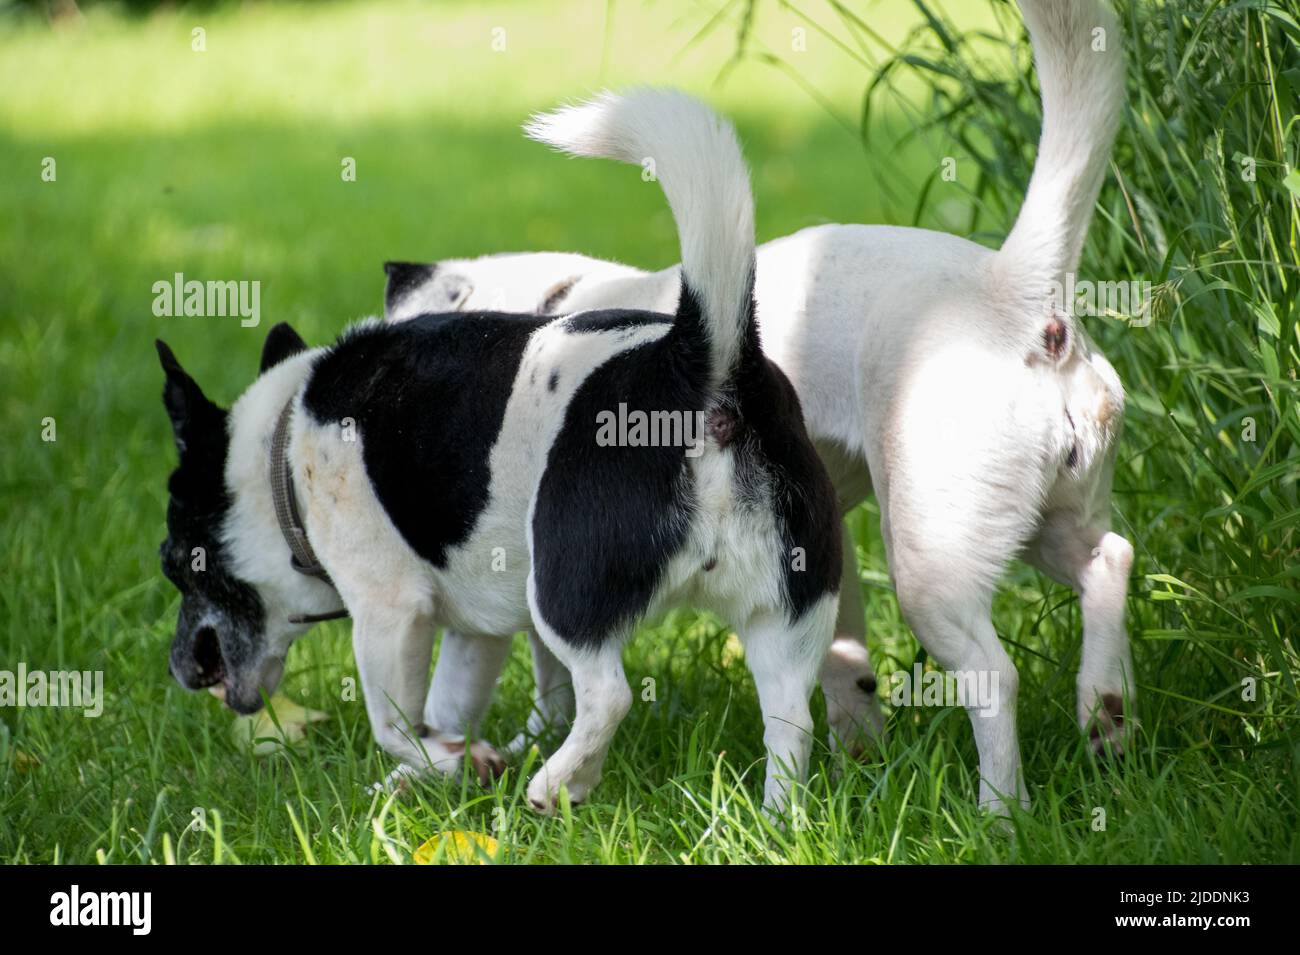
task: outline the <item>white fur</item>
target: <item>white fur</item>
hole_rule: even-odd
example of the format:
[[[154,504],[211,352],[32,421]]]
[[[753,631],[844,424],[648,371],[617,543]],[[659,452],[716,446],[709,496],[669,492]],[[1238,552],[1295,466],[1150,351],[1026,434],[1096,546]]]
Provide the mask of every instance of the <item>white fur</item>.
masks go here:
[[[1010,288],[1028,297],[1045,294],[1047,286],[1076,268],[1123,106],[1123,60],[1119,24],[1109,8],[1095,0],[1021,0],[1020,4],[1033,44],[1043,103],[1043,123],[1037,160],[1020,214],[997,257],[994,270]]]
[[[536,312],[553,290],[564,285],[570,278],[601,281],[640,274],[637,269],[610,262],[601,262],[571,253],[509,253],[470,260],[447,260],[439,264],[439,273],[433,279],[411,290],[389,305],[386,317],[391,320],[413,317],[422,314],[464,310],[471,301],[475,309],[522,313]],[[565,303],[560,312],[567,314],[574,310]]]
[[[268,371],[235,403],[229,419],[239,425],[231,428],[230,449],[226,464],[225,485],[231,491],[232,505],[221,533],[222,545],[230,556],[234,575],[256,586],[265,608],[267,630],[262,659],[256,666],[261,671],[260,686],[270,694],[279,682],[285,658],[292,641],[309,627],[292,624],[287,620],[290,615],[324,613],[339,608],[339,597],[326,583],[293,570],[284,555],[288,550],[277,525],[270,487],[269,452],[272,434],[280,411],[301,384],[318,351],[299,353]]]

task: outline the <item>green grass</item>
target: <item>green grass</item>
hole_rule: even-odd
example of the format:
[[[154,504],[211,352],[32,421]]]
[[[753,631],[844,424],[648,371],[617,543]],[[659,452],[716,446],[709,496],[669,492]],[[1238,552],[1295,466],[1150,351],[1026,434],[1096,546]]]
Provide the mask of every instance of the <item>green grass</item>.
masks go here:
[[[865,766],[817,750],[803,817],[785,832],[760,821],[762,731],[752,685],[721,623],[683,610],[643,632],[625,655],[633,688],[654,679],[656,700],[636,703],[615,740],[604,781],[586,805],[540,820],[522,799],[525,765],[487,792],[465,781],[425,781],[391,802],[367,791],[392,765],[374,746],[361,704],[341,699],[342,680],[355,676],[346,624],[325,624],[293,650],[284,690],[330,716],[299,750],[254,758],[232,740],[231,715],[205,694],[185,694],[165,671],[178,599],[156,567],[172,450],[151,339],[165,336],[212,396],[229,403],[252,377],[265,327],[289,319],[316,343],[380,306],[384,258],[432,258],[507,249],[568,248],[656,267],[676,259],[674,229],[658,189],[613,164],[566,162],[521,139],[516,126],[530,111],[608,84],[666,82],[703,92],[736,119],[754,167],[761,240],[821,221],[921,221],[995,243],[1013,216],[1031,161],[1039,114],[1027,56],[1010,61],[996,39],[1020,33],[1013,9],[972,2],[951,29],[907,3],[759,5],[739,58],[715,87],[745,7],[737,3],[697,40],[718,4],[618,3],[606,33],[606,4],[568,0],[557,9],[502,3],[264,5],[121,20],[98,10],[74,30],[8,24],[0,38],[0,632],[0,668],[103,669],[107,699],[102,718],[56,709],[0,709],[0,862],[404,861],[428,835],[451,828],[494,832],[509,862],[1300,862],[1296,660],[1299,419],[1296,414],[1298,234],[1296,93],[1300,86],[1295,30],[1277,18],[1212,4],[1122,6],[1131,40],[1130,108],[1085,258],[1084,274],[1156,281],[1162,303],[1150,328],[1099,318],[1089,328],[1119,369],[1131,398],[1116,484],[1117,523],[1138,547],[1129,608],[1143,719],[1137,747],[1118,768],[1091,761],[1072,718],[1080,613],[1073,595],[1018,567],[995,604],[995,623],[1021,669],[1021,737],[1032,805],[1008,833],[975,810],[974,747],[962,712],[930,708],[895,713],[887,750]],[[191,277],[261,279],[263,327],[244,330],[235,319],[154,318],[151,285],[179,270]],[[891,590],[870,505],[854,515],[874,659],[882,672],[910,667],[918,652]],[[505,741],[526,719],[531,679],[522,641],[504,674],[484,735]],[[930,175],[946,154],[979,174],[943,184]],[[808,52],[788,52],[794,27],[808,27]],[[1257,180],[1242,182],[1238,154],[1257,159]],[[192,27],[206,28],[208,53],[190,52]],[[357,158],[358,182],[340,181],[343,156]],[[865,111],[863,96],[876,68],[888,68]],[[494,26],[507,28],[507,51],[489,50]],[[57,159],[57,182],[40,181],[44,156]],[[57,441],[41,441],[43,418],[55,418]],[[1245,416],[1256,419],[1256,441],[1242,440]],[[1244,678],[1258,681],[1256,699],[1242,700]]]

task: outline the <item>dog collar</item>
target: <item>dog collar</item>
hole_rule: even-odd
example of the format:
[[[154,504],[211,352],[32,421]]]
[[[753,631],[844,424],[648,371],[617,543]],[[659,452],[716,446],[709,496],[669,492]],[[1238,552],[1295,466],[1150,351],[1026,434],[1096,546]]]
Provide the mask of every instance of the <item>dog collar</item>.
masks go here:
[[[291,398],[281,411],[272,436],[269,471],[272,499],[279,529],[291,552],[291,565],[294,570],[304,575],[317,578],[334,587],[333,582],[313,551],[301,519],[291,471],[287,456],[289,433],[293,402]],[[289,617],[290,622],[296,624],[311,623],[347,617],[349,612],[346,608],[321,614],[294,614]]]

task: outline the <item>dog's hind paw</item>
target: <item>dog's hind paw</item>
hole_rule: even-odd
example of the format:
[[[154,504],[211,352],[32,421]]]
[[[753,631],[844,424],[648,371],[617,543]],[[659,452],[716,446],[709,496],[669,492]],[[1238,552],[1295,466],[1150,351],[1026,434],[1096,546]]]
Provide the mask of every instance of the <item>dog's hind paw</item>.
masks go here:
[[[1115,760],[1122,759],[1138,727],[1137,721],[1124,713],[1124,700],[1119,694],[1105,693],[1098,696],[1096,708],[1086,721],[1090,751],[1094,757],[1108,757]]]
[[[534,775],[527,788],[527,796],[530,806],[540,814],[550,815],[559,807],[561,790],[566,790],[570,806],[576,806],[583,802],[589,793],[599,783],[599,773],[590,771],[574,773],[565,778],[549,773],[545,765]]]

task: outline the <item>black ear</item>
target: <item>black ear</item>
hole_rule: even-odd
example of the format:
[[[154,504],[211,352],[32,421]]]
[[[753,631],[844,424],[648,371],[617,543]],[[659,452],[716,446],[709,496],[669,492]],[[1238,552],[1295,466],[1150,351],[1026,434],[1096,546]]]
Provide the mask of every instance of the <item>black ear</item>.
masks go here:
[[[403,317],[409,317],[420,312],[439,313],[458,311],[463,307],[473,289],[469,279],[435,263],[425,264],[389,261],[383,265],[387,277],[385,293],[385,320],[392,320],[405,299],[419,291],[418,311],[403,309]]]
[[[273,326],[268,333],[261,356],[260,373],[264,373],[282,361],[307,349],[306,343],[288,323],[282,322]]]
[[[211,427],[215,421],[221,421],[224,417],[224,412],[206,397],[192,377],[182,368],[171,349],[162,340],[156,340],[156,346],[166,378],[163,393],[163,401],[171,421],[178,450],[183,455],[199,429]]]
[[[433,265],[391,261],[383,263],[386,276],[385,299],[385,319],[391,319],[395,308],[407,295],[432,278],[437,268]]]

